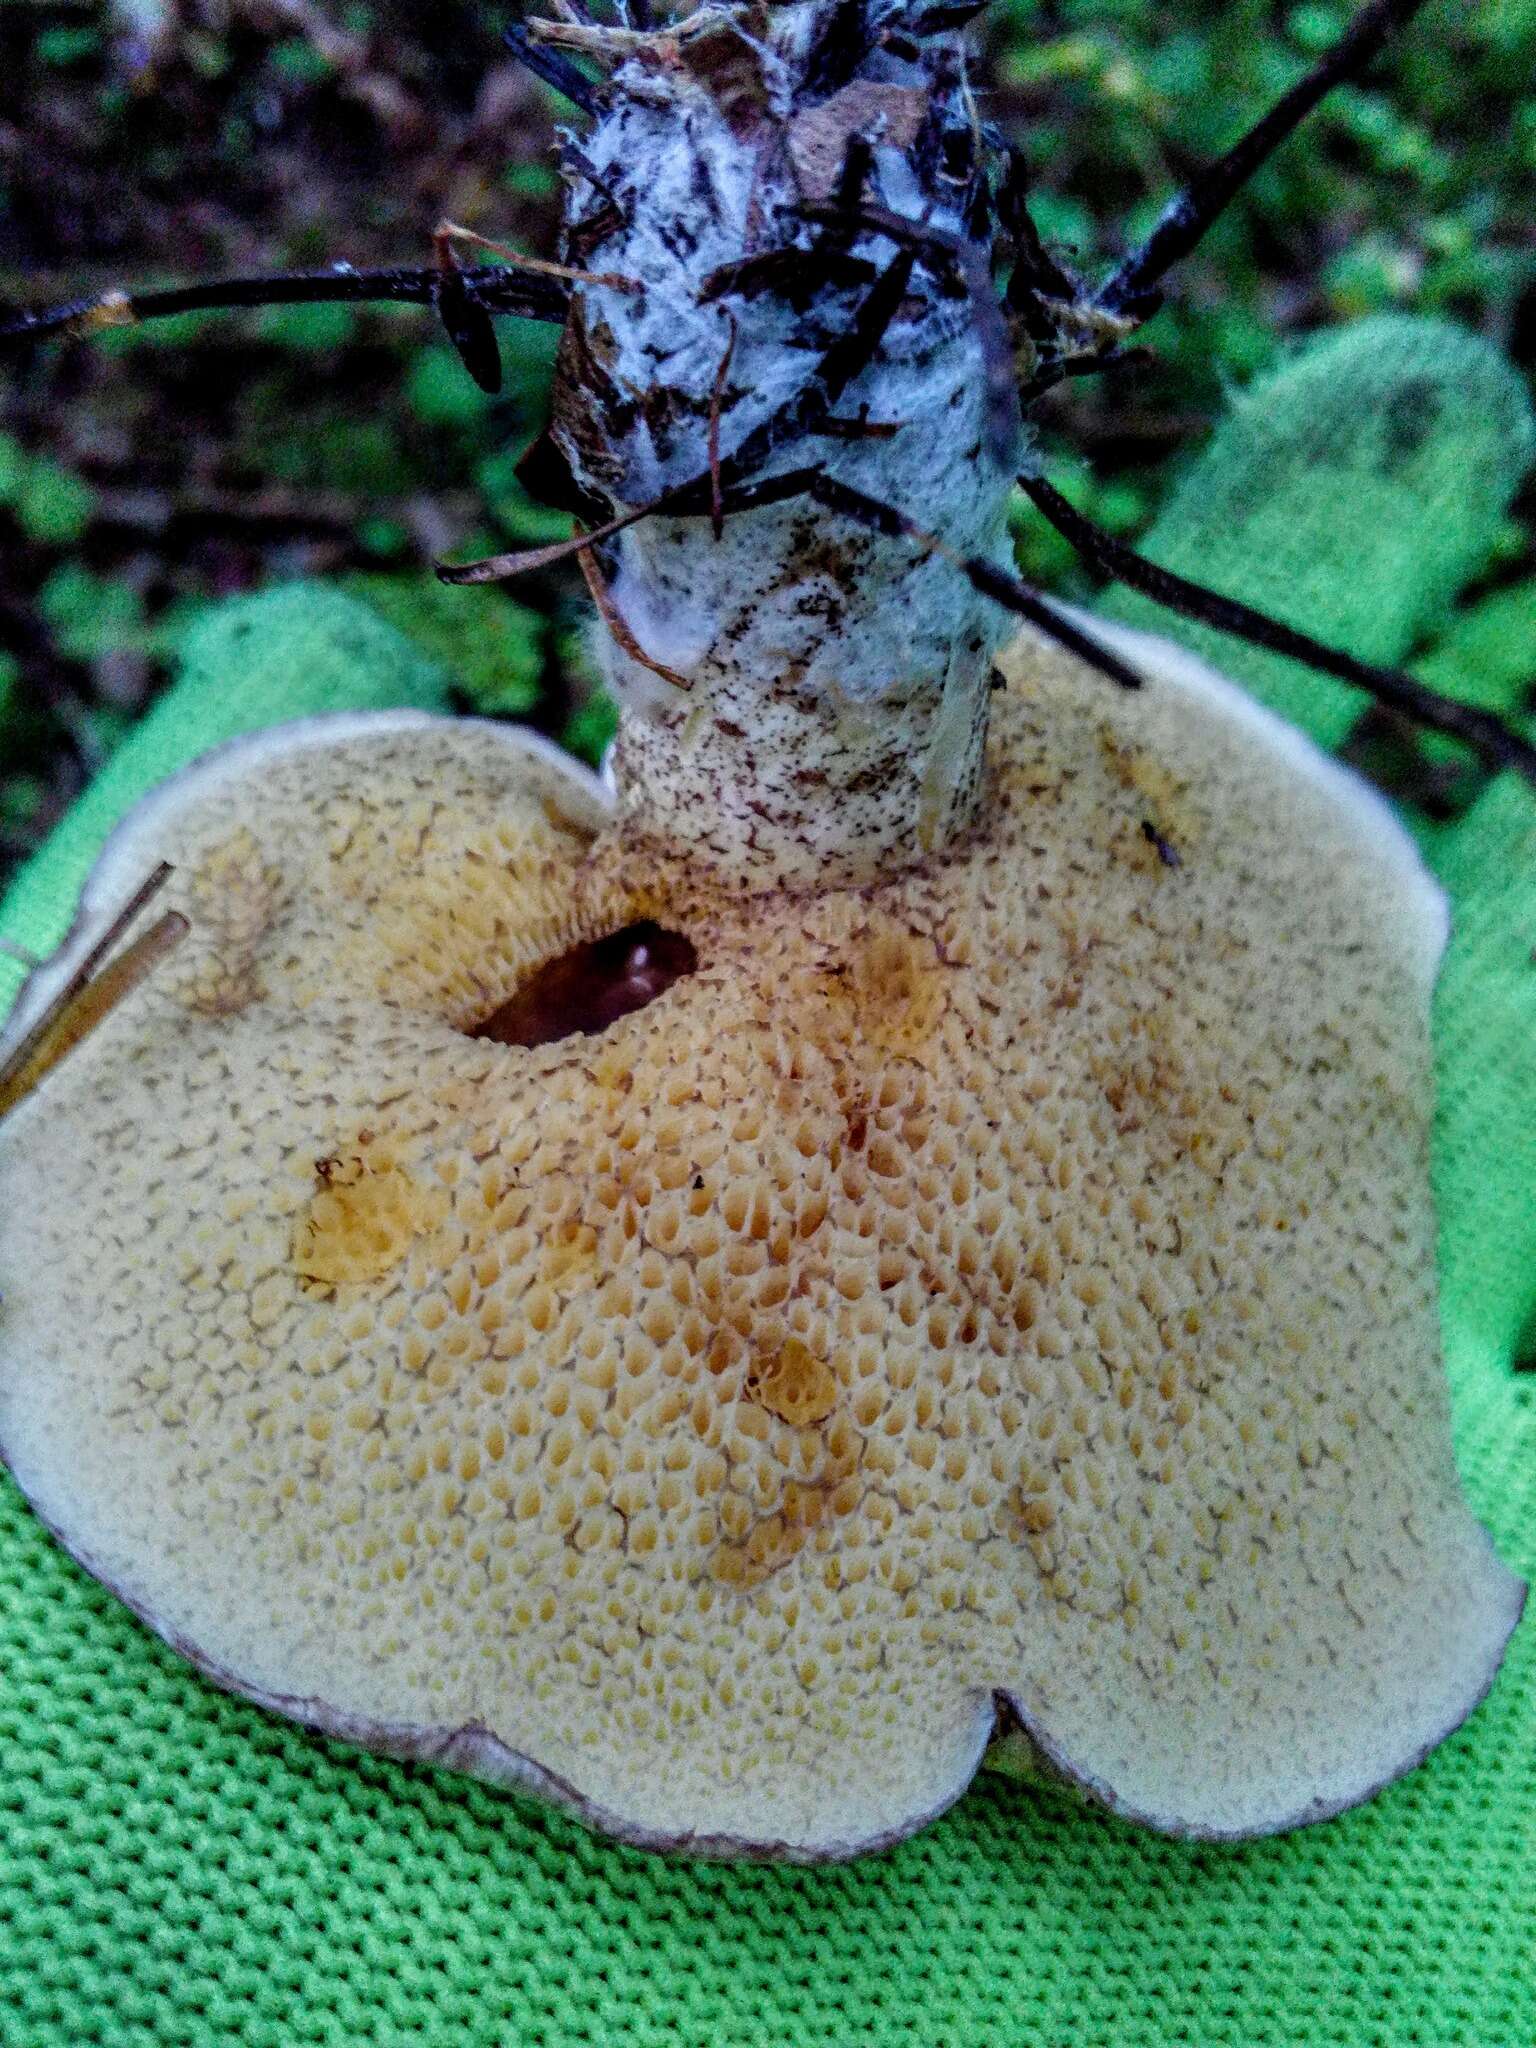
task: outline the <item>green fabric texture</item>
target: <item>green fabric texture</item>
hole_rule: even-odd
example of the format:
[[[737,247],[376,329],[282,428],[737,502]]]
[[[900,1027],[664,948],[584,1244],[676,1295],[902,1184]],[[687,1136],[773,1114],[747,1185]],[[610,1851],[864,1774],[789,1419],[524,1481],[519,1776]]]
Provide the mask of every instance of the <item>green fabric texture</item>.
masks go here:
[[[1466,1370],[1496,1371],[1512,1358],[1536,1366],[1536,790],[1504,774],[1433,850],[1436,868],[1453,901],[1453,935],[1436,997],[1438,1100],[1435,1185],[1441,1220],[1442,1311],[1450,1354]]]
[[[1486,342],[1444,323],[1395,315],[1375,317],[1323,338],[1239,397],[1160,517],[1143,550],[1156,563],[1244,601],[1375,664],[1397,664],[1441,621],[1458,592],[1485,564],[1503,514],[1532,457],[1531,408],[1518,376]],[[1231,637],[1181,621],[1176,636],[1325,746],[1337,747],[1368,703],[1365,693],[1245,646]],[[1102,607],[1113,616],[1154,631],[1170,631],[1170,615],[1144,597],[1116,591]]]
[[[630,2048],[1409,2048],[1529,2048],[1536,2035],[1536,1971],[1529,1917],[1536,1876],[1536,1628],[1522,1626],[1490,1700],[1429,1762],[1361,1809],[1301,1834],[1227,1848],[1169,1843],[1050,1795],[982,1777],[948,1816],[899,1849],[845,1867],[808,1870],[692,1865],[618,1848],[526,1802],[426,1768],[397,1766],[315,1738],[211,1689],[60,1552],[6,1482],[0,1490],[0,2041],[8,2048],[305,2048]],[[1536,1267],[1536,967],[1536,800],[1504,777],[1436,848],[1459,919],[1440,1017],[1447,1321],[1461,1463],[1475,1508],[1516,1570],[1536,1571],[1536,1380],[1508,1369]],[[94,842],[135,794],[220,737],[303,709],[438,699],[445,680],[354,603],[303,586],[225,609],[200,629],[181,679],[0,909],[0,930],[37,949],[58,937]],[[1253,499],[1276,494],[1263,535],[1305,527],[1341,588],[1307,571],[1329,623],[1362,610],[1355,456],[1408,401],[1366,350],[1353,405],[1329,378],[1331,438],[1316,438],[1311,357],[1242,408]],[[1392,623],[1368,644],[1393,656],[1476,555],[1443,558],[1440,516],[1415,522],[1416,548],[1370,563]],[[1522,422],[1506,397],[1502,443],[1484,425],[1498,382],[1475,346],[1483,383],[1436,400],[1437,434],[1454,415],[1478,460],[1512,483]],[[1212,453],[1213,559],[1243,489],[1224,438]],[[1273,565],[1222,554],[1227,587],[1264,602]],[[1201,488],[1197,469],[1170,517],[1183,534]],[[1421,375],[1404,335],[1399,378]],[[1496,515],[1503,486],[1478,485]]]
[[[1401,664],[1436,626],[1444,629],[1416,669],[1433,688],[1504,713],[1517,709],[1536,674],[1536,589],[1524,583],[1446,618],[1458,589],[1485,564],[1502,516],[1529,463],[1536,434],[1522,381],[1488,344],[1439,322],[1388,315],[1325,337],[1237,402],[1149,537],[1144,550],[1156,562],[1276,614],[1373,662]],[[1420,828],[1423,849],[1452,897],[1453,936],[1436,998],[1440,1090],[1435,1182],[1442,1218],[1443,1310],[1451,1358],[1497,1364],[1536,1342],[1536,794],[1512,776],[1502,776],[1452,828]],[[1338,745],[1368,702],[1364,693],[1171,615],[1138,595],[1116,590],[1102,608],[1122,621],[1174,634],[1326,746]]]

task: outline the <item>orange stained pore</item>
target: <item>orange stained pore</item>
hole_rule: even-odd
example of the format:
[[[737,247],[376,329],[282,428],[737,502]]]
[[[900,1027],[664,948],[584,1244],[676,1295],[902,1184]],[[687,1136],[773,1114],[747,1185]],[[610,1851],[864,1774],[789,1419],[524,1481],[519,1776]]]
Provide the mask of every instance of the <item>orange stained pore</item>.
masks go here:
[[[810,1426],[824,1421],[838,1402],[838,1379],[830,1367],[815,1356],[799,1338],[790,1335],[777,1353],[760,1359],[749,1372],[746,1388],[749,1397],[781,1420],[794,1426]]]
[[[381,1148],[324,1158],[316,1162],[317,1191],[296,1224],[293,1242],[293,1262],[301,1280],[320,1286],[336,1286],[379,1279],[399,1263],[414,1240],[438,1227],[447,1209],[446,1191],[422,1187]]]

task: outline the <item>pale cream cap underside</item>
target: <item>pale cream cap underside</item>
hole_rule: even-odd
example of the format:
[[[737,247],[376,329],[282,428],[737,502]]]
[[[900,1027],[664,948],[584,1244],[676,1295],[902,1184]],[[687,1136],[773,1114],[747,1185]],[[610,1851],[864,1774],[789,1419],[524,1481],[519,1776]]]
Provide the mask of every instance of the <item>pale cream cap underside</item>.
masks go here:
[[[235,747],[152,798],[114,838],[90,894],[105,912],[162,857],[194,931],[177,956],[0,1129],[0,1441],[26,1493],[78,1556],[219,1680],[317,1725],[540,1789],[631,1839],[795,1855],[842,1854],[908,1832],[964,1788],[1006,1695],[1043,1752],[1108,1803],[1164,1828],[1223,1836],[1285,1826],[1350,1804],[1418,1759],[1486,1690],[1521,1597],[1464,1504],[1453,1467],[1433,1289],[1427,1007],[1444,914],[1398,829],[1344,776],[1171,650],[1135,639],[1150,685],[1135,697],[1026,644],[996,709],[985,827],[945,858],[861,891],[735,902],[601,821],[600,787],[511,732],[410,718],[320,722]],[[644,915],[690,935],[701,970],[600,1036],[519,1050],[463,1035],[545,958]]]

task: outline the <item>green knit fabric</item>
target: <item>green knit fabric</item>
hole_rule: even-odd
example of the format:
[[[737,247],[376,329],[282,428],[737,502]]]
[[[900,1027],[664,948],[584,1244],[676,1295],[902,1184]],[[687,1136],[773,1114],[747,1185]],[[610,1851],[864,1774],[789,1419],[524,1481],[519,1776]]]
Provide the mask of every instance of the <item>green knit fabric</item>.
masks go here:
[[[1164,511],[1144,550],[1153,560],[1378,664],[1395,664],[1442,619],[1459,590],[1485,564],[1499,521],[1531,459],[1534,428],[1520,377],[1484,341],[1441,322],[1393,315],[1376,317],[1324,338],[1240,396]],[[1366,694],[1207,629],[1180,623],[1178,637],[1327,747],[1337,746],[1366,706]],[[1169,615],[1146,599],[1117,591],[1104,606],[1112,615],[1153,630],[1169,631]]]
[[[1529,2048],[1536,2039],[1536,1627],[1522,1626],[1489,1701],[1428,1763],[1360,1810],[1293,1836],[1234,1847],[1183,1846],[985,1776],[943,1821],[894,1851],[839,1869],[691,1866],[616,1847],[520,1799],[318,1740],[208,1687],[61,1553],[6,1482],[0,1492],[0,2041],[7,2048],[304,2048],[630,2048],[1373,2048]],[[1435,848],[1459,921],[1439,1012],[1443,1104],[1438,1168],[1458,1451],[1475,1508],[1517,1570],[1536,1572],[1536,1377],[1509,1369],[1536,1291],[1536,798],[1503,778]],[[58,938],[94,842],[132,796],[219,737],[305,709],[441,699],[445,679],[358,605],[302,586],[216,613],[190,648],[185,674],[0,908],[0,930],[37,950]],[[1399,399],[1369,348],[1355,357],[1357,406],[1335,405],[1327,444],[1311,439],[1312,388],[1273,379],[1252,493],[1266,502],[1264,533],[1305,531],[1349,582],[1355,553],[1327,542],[1353,529],[1351,436],[1372,437]],[[1477,556],[1469,514],[1452,554],[1439,519],[1424,519],[1378,599],[1395,621],[1371,650],[1395,659],[1425,616],[1400,584],[1445,601]],[[1486,438],[1488,383],[1442,382],[1427,438],[1482,450],[1505,482],[1479,485],[1484,526],[1498,514],[1523,427],[1511,408],[1502,452]],[[1223,581],[1262,603],[1270,565],[1226,554]],[[1186,545],[1198,471],[1179,500]],[[1211,502],[1230,519],[1231,470]]]

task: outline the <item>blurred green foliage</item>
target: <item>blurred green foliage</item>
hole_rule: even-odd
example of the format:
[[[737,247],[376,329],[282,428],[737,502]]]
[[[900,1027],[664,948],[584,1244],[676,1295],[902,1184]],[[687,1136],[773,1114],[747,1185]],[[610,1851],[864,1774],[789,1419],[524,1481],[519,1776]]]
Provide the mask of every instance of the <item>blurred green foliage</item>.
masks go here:
[[[94,493],[77,475],[43,455],[30,453],[9,435],[0,434],[0,507],[12,515],[25,537],[40,544],[63,546],[79,540],[89,522],[94,504]]]
[[[341,578],[341,588],[368,604],[451,676],[470,709],[482,716],[526,717],[541,701],[548,622],[542,613],[512,600],[494,586],[454,590],[414,569],[403,574],[355,573]]]
[[[417,310],[321,306],[202,316],[104,334],[92,348],[49,350],[0,387],[0,631],[14,651],[0,668],[0,860],[26,852],[160,688],[179,632],[212,599],[308,573],[340,577],[457,677],[467,706],[532,720],[594,758],[613,725],[581,653],[585,594],[568,569],[505,592],[446,591],[431,579],[431,560],[562,537],[569,522],[529,499],[514,470],[539,425],[557,335],[538,323],[501,322],[505,391],[488,399]],[[492,4],[421,9],[393,0],[273,7],[260,0],[43,0],[0,10],[0,60],[19,114],[0,126],[0,299],[40,303],[118,284],[330,263],[424,262],[440,215],[531,251],[555,251],[554,123],[571,110],[504,58],[498,29],[522,9]],[[1086,512],[1133,542],[1148,527],[1234,389],[1310,333],[1390,309],[1435,312],[1484,333],[1530,377],[1536,362],[1536,0],[1435,0],[1365,85],[1336,94],[1262,173],[1178,275],[1169,304],[1147,331],[1155,363],[1055,392],[1039,412],[1049,475]],[[1145,231],[1182,175],[1229,143],[1343,31],[1359,0],[994,0],[977,29],[980,108],[1028,155],[1040,228],[1091,267]],[[1503,531],[1464,617],[1426,671],[1469,693],[1518,690],[1533,669],[1530,499]],[[1021,502],[1013,530],[1025,574],[1080,599],[1094,584],[1034,510]]]

